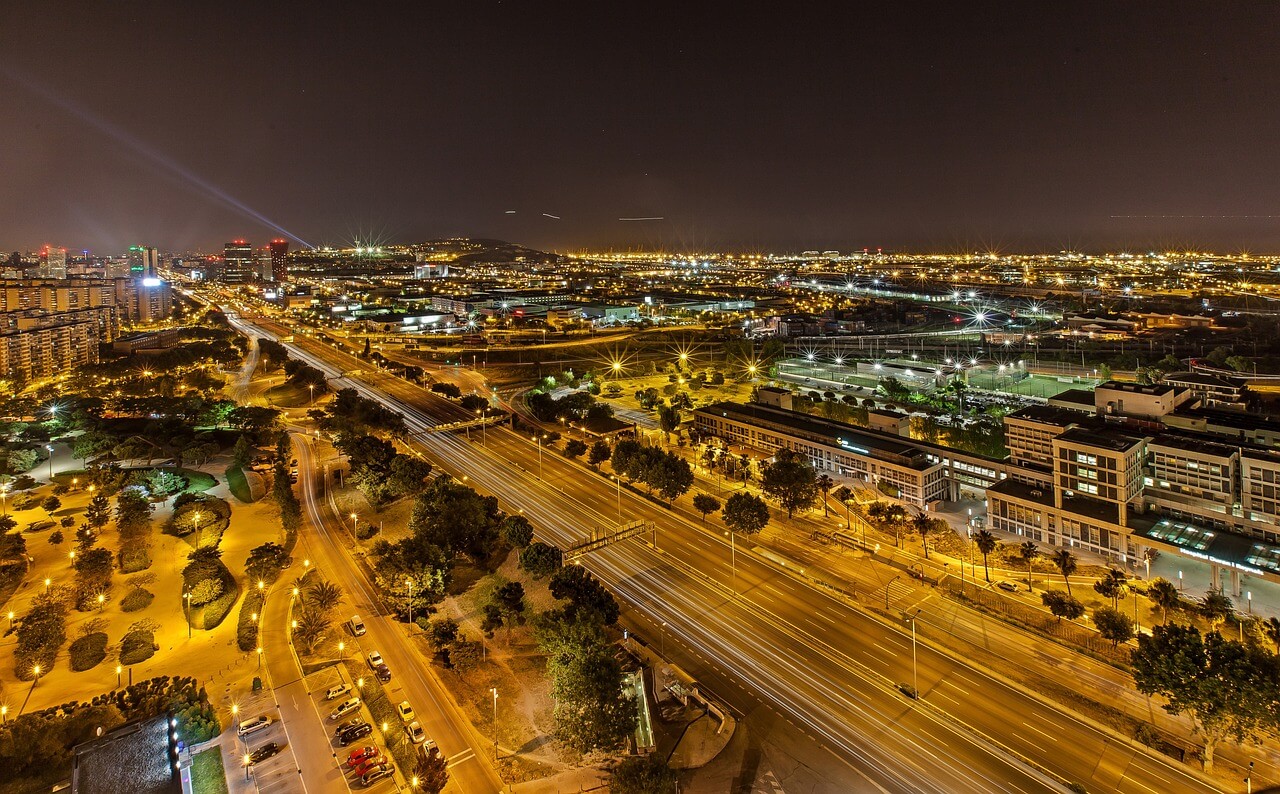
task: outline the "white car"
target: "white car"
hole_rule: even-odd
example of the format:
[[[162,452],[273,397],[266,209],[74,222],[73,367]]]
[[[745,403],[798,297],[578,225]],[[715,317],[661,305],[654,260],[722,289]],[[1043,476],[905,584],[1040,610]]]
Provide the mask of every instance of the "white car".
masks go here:
[[[335,709],[329,716],[330,720],[335,721],[352,712],[359,709],[361,700],[357,697],[353,697],[338,705]]]
[[[404,700],[395,706],[403,722],[408,723],[414,722],[416,716],[414,710],[408,701]]]
[[[368,662],[370,667],[375,669],[384,663],[383,659],[378,651],[374,650],[369,652],[367,655]]]
[[[326,692],[325,700],[332,700],[352,692],[352,686],[347,683],[341,683],[329,688]]]
[[[425,732],[418,721],[413,721],[405,727],[405,731],[408,737],[413,744],[423,744],[426,740]]]
[[[272,721],[269,717],[263,715],[251,719],[240,722],[237,729],[238,733],[241,737],[247,736],[258,731],[266,728],[270,725]]]

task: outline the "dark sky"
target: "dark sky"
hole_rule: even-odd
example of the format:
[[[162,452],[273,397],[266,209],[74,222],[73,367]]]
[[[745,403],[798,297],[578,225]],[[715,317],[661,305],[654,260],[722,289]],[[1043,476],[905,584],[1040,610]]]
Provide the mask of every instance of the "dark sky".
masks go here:
[[[1280,252],[1280,5],[1269,3],[970,3],[565,4],[524,2],[364,3],[11,2],[0,4],[0,250],[47,243],[111,253],[139,241],[178,251],[240,236],[261,243],[279,228],[308,243],[405,242],[450,235],[493,236],[559,251],[590,247],[765,250],[840,249],[1049,251],[1208,247],[1226,251]],[[629,216],[663,216],[663,221],[621,222]]]

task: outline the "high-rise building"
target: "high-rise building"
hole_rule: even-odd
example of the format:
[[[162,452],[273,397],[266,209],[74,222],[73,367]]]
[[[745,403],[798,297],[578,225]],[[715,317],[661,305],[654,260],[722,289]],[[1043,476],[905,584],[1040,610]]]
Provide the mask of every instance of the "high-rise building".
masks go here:
[[[224,245],[224,260],[223,265],[218,275],[219,280],[229,283],[251,283],[254,279],[254,266],[252,245],[243,240],[235,240]]]
[[[39,271],[41,277],[46,278],[65,279],[67,276],[66,249],[46,245],[41,252],[41,259]]]
[[[270,280],[277,282],[287,281],[288,273],[286,260],[289,248],[288,240],[276,239],[269,243],[271,268],[270,273]]]

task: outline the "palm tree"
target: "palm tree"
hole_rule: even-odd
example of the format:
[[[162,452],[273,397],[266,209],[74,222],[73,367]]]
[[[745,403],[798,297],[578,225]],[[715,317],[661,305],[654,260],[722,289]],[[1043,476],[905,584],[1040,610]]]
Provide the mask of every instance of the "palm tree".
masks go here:
[[[1113,599],[1113,609],[1118,609],[1118,601],[1126,595],[1128,588],[1127,576],[1124,572],[1117,569],[1112,568],[1094,584],[1095,591],[1104,596]]]
[[[824,518],[828,516],[828,511],[827,498],[828,494],[835,485],[834,480],[826,474],[819,474],[815,480],[815,484],[822,495],[822,500],[824,511]]]
[[[308,588],[308,599],[311,605],[322,613],[327,613],[336,607],[343,599],[341,588],[336,584],[322,579]]]
[[[1068,577],[1076,572],[1078,565],[1077,559],[1074,554],[1067,549],[1060,549],[1051,558],[1054,563],[1059,569],[1064,578],[1064,582],[1068,590],[1068,595],[1071,595],[1071,589]]]
[[[1268,638],[1276,645],[1276,653],[1280,655],[1280,619],[1272,617],[1263,623],[1263,628]]]
[[[1162,610],[1162,624],[1167,623],[1168,613],[1171,609],[1177,609],[1181,604],[1181,599],[1177,587],[1171,582],[1163,578],[1157,577],[1148,584],[1147,591],[1148,598]],[[1277,634],[1277,644],[1280,648],[1280,634]],[[1276,621],[1278,630],[1280,628],[1280,621]]]
[[[991,532],[985,529],[981,529],[973,534],[973,540],[983,557],[985,578],[987,582],[990,583],[988,560],[988,555],[996,549],[997,545],[997,539]]]
[[[1028,570],[1028,582],[1029,590],[1033,591],[1032,566],[1033,561],[1040,553],[1037,545],[1034,541],[1028,540],[1019,545],[1019,549],[1022,559],[1026,562]]]
[[[920,513],[912,518],[912,528],[920,535],[926,560],[929,559],[929,551],[927,543],[927,536],[934,526],[933,522],[934,520],[924,513]]]
[[[853,498],[854,494],[852,490],[846,486],[841,486],[836,489],[834,494],[835,498],[845,506],[846,510],[846,529],[851,530],[851,519],[849,502]]]

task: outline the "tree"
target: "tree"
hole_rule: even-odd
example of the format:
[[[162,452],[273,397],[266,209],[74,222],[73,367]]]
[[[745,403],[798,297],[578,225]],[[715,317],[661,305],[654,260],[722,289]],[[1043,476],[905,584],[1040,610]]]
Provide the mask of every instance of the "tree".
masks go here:
[[[1132,619],[1127,615],[1114,608],[1100,607],[1094,611],[1094,623],[1100,635],[1113,643],[1113,647],[1117,647],[1119,643],[1126,642],[1132,638],[1134,629]]]
[[[743,492],[739,492],[732,495],[728,498],[723,509],[723,519],[732,532],[750,535],[758,533],[767,525],[769,518],[769,510],[767,505],[760,497]]]
[[[1070,620],[1075,620],[1086,614],[1083,604],[1069,594],[1058,591],[1046,591],[1041,594],[1042,602],[1059,621],[1064,617]]]
[[[630,756],[625,759],[613,770],[610,781],[609,790],[615,794],[668,794],[674,791],[678,776],[658,754],[650,754],[641,756]]]
[[[937,528],[935,522],[939,521],[930,517],[926,513],[920,512],[913,517],[911,522],[913,530],[919,534],[921,539],[925,558],[929,560],[929,550],[927,540],[929,533]]]
[[[532,542],[534,532],[532,524],[523,515],[513,514],[504,517],[499,526],[499,532],[504,541],[516,548],[525,548]]]
[[[1071,589],[1069,577],[1076,572],[1078,565],[1077,557],[1066,549],[1059,549],[1051,558],[1054,563],[1061,573],[1069,595],[1071,594]]]
[[[459,632],[459,625],[453,618],[443,617],[430,622],[428,631],[428,635],[433,646],[438,652],[444,650],[457,639]]]
[[[551,574],[560,568],[562,555],[558,548],[541,542],[533,542],[521,551],[519,558],[520,567],[535,578],[541,578]]]
[[[700,493],[693,497],[693,508],[702,515],[703,524],[705,525],[705,519],[707,514],[717,511],[722,507],[719,500],[708,494]]]
[[[314,650],[315,646],[332,624],[332,620],[328,613],[311,605],[306,604],[297,612],[296,625],[292,630],[295,641],[301,645],[308,654]]]
[[[1117,569],[1108,569],[1107,573],[1098,580],[1093,586],[1096,592],[1106,598],[1110,598],[1113,603],[1113,609],[1117,609],[1119,600],[1127,594],[1128,590],[1127,577],[1124,572]]]
[[[142,494],[137,488],[131,487],[121,491],[117,498],[115,515],[117,528],[125,533],[142,530],[148,526],[153,508],[152,504]]]
[[[252,462],[253,456],[256,450],[246,435],[241,434],[237,439],[233,447],[232,454],[233,463],[238,466],[243,467],[247,466]]]
[[[851,511],[850,502],[854,496],[854,492],[848,487],[843,485],[835,490],[834,497],[846,507],[846,528],[851,530]]]
[[[311,606],[323,613],[330,613],[343,601],[343,594],[339,585],[326,580],[321,580],[307,587],[307,600]]]
[[[587,452],[588,448],[584,441],[576,439],[572,439],[566,442],[564,449],[564,456],[571,458],[578,458]]]
[[[1169,611],[1178,609],[1181,604],[1181,597],[1176,585],[1165,579],[1157,577],[1148,584],[1146,595],[1151,601],[1162,610],[1162,624],[1167,622]]]
[[[988,555],[995,550],[998,544],[995,536],[989,531],[985,529],[980,529],[973,534],[973,540],[983,558],[985,578],[988,583],[990,583],[988,560]]]
[[[538,620],[537,631],[539,645],[547,657],[546,670],[551,683],[551,693],[555,704],[553,713],[558,737],[578,752],[588,752],[594,749],[612,749],[618,745],[634,730],[636,717],[634,699],[623,690],[624,671],[600,623],[582,613],[560,609],[551,611]]]
[[[97,532],[110,521],[109,500],[100,489],[94,495],[86,507],[85,516],[86,522],[93,531]]]
[[[50,496],[41,501],[41,507],[51,519],[53,516],[54,512],[61,508],[62,504],[60,499],[55,496]]]
[[[1273,705],[1280,697],[1280,685],[1276,657],[1265,650],[1226,640],[1216,631],[1202,637],[1197,628],[1168,624],[1154,627],[1151,634],[1138,636],[1138,649],[1131,654],[1131,664],[1136,688],[1146,695],[1161,695],[1168,701],[1163,707],[1171,714],[1184,714],[1190,717],[1203,742],[1202,758],[1205,771],[1211,771],[1216,744],[1228,738],[1240,743],[1275,735],[1277,726]]]
[[[682,419],[680,410],[674,406],[666,405],[658,405],[658,420],[659,426],[666,436],[668,441],[671,433],[677,431],[680,425]]]
[[[1028,573],[1028,582],[1029,590],[1033,591],[1032,566],[1034,559],[1039,556],[1039,549],[1034,541],[1026,540],[1018,546],[1020,555],[1027,565]]]
[[[447,759],[443,756],[437,746],[433,744],[427,751],[418,753],[411,782],[411,789],[416,790],[420,789],[428,794],[439,794],[447,785],[450,778]]]
[[[827,497],[829,493],[835,486],[834,480],[828,475],[824,473],[816,477],[815,482],[816,487],[822,496],[822,502],[824,513],[824,518],[828,516],[828,512]],[[927,556],[927,546],[926,548],[926,558]]]
[[[64,542],[64,536],[62,530],[56,530],[50,534],[47,541],[52,545],[56,546]]]
[[[259,580],[266,582],[273,582],[282,570],[290,564],[291,558],[283,546],[272,542],[267,542],[251,550],[245,564],[246,574],[253,583]]]
[[[397,496],[407,496],[416,495],[422,491],[433,469],[430,463],[415,456],[404,454],[397,454],[390,462],[388,484],[392,492]]]
[[[596,467],[602,463],[610,459],[612,451],[609,445],[603,441],[596,441],[592,445],[589,451],[587,460],[591,466]]]
[[[809,463],[797,454],[787,449],[781,449],[775,455],[772,462],[764,465],[761,476],[761,487],[765,493],[775,499],[787,510],[788,519],[792,518],[794,510],[811,506],[817,495],[818,490],[815,471]]]
[[[1280,654],[1280,620],[1275,617],[1270,617],[1263,623],[1263,630],[1269,640],[1275,645],[1277,654]]]
[[[553,574],[549,582],[549,591],[554,598],[570,601],[562,610],[566,615],[575,617],[579,614],[592,614],[602,625],[613,625],[617,621],[620,611],[616,601],[611,593],[583,567],[578,565],[563,566]]]
[[[1199,605],[1201,613],[1210,624],[1213,630],[1217,630],[1219,626],[1233,614],[1234,610],[1232,599],[1219,589],[1208,591],[1201,600]]]

